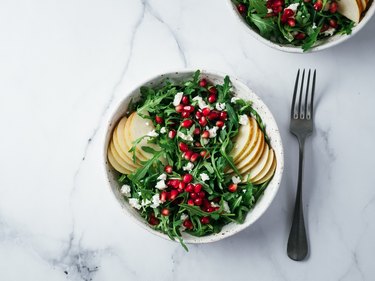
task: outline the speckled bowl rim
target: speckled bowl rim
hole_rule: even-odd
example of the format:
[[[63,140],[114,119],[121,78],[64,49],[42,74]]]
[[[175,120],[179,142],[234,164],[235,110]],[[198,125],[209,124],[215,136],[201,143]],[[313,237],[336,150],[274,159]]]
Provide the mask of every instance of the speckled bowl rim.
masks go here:
[[[251,35],[264,44],[277,50],[290,53],[297,53],[301,54],[321,51],[337,45],[347,40],[352,37],[360,31],[367,23],[372,17],[375,11],[375,5],[373,4],[374,0],[370,0],[370,6],[365,13],[362,19],[357,25],[353,27],[351,35],[337,35],[330,37],[326,40],[322,40],[315,46],[308,51],[307,52],[303,52],[302,48],[291,45],[283,45],[275,43],[269,40],[262,37],[259,33],[252,29],[240,14],[234,4],[231,0],[227,0],[227,2],[230,7],[236,15],[236,17]]]
[[[277,160],[277,165],[275,173],[269,185],[253,209],[247,214],[244,224],[239,224],[231,223],[224,226],[221,232],[202,237],[198,237],[192,236],[184,232],[182,236],[185,243],[190,244],[208,243],[217,241],[233,235],[241,231],[251,225],[261,217],[271,204],[277,193],[281,183],[284,166],[284,152],[281,138],[277,124],[271,112],[261,99],[243,83],[238,79],[230,75],[230,78],[235,92],[241,90],[241,96],[248,95],[248,99],[252,100],[254,108],[256,109],[266,125],[266,131],[271,140],[271,145],[274,149]],[[181,71],[175,71],[156,75],[139,84],[126,94],[117,105],[113,107],[109,116],[105,123],[105,130],[102,149],[103,165],[107,184],[112,193],[121,207],[129,217],[139,225],[157,236],[170,240],[168,236],[151,228],[135,209],[130,206],[120,193],[116,174],[107,161],[107,149],[113,129],[125,112],[130,98],[137,95],[141,86],[153,84],[166,77],[181,76],[191,77],[195,70],[183,70]],[[220,83],[226,75],[216,71],[201,70],[201,76]]]

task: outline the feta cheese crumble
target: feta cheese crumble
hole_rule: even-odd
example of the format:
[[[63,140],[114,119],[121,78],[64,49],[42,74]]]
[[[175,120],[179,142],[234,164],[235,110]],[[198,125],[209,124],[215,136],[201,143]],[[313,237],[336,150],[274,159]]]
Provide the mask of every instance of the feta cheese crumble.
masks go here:
[[[148,199],[142,199],[141,202],[141,206],[143,207],[147,206],[151,204],[151,201]]]
[[[203,145],[207,145],[209,141],[209,139],[202,139],[201,142]]]
[[[199,102],[198,103],[198,107],[201,109],[208,107],[208,106],[204,100],[203,101],[202,97],[197,96],[195,97],[191,100]]]
[[[190,162],[186,164],[182,169],[185,171],[190,171],[194,168],[194,164]]]
[[[289,9],[293,11],[295,13],[296,12],[299,5],[299,3],[295,3],[291,4],[287,7],[284,9]]]
[[[226,213],[230,213],[232,211],[230,209],[227,201],[223,201],[223,204],[224,210]]]
[[[164,180],[160,180],[156,183],[155,188],[156,188],[160,190],[163,190],[167,188],[167,185],[166,185]]]
[[[177,136],[186,141],[193,141],[193,137],[191,135],[187,135],[179,131],[178,130]]]
[[[317,26],[315,22],[313,22],[312,29],[316,29],[317,27]]]
[[[211,202],[211,207],[218,208],[216,207],[220,207],[221,206],[217,203],[213,202]]]
[[[331,27],[322,33],[324,34],[322,35],[328,36],[332,36],[336,30],[336,29]]]
[[[130,197],[131,193],[131,189],[130,186],[125,184],[125,185],[122,186],[120,192],[121,190],[121,193],[127,197]]]
[[[180,92],[176,93],[176,94],[174,98],[173,103],[174,106],[178,106],[179,105],[181,101],[183,96],[183,92]]]
[[[152,137],[157,137],[159,134],[154,130],[150,131],[147,135],[147,136]]]
[[[202,181],[206,181],[210,179],[208,175],[206,173],[202,173],[201,172],[200,177]]]
[[[157,208],[160,204],[161,203],[160,199],[160,195],[158,193],[154,195],[153,194],[152,200],[151,198],[152,204],[149,206],[152,208]]]
[[[217,130],[220,128],[216,126],[215,126],[210,129],[208,129],[209,133],[209,138],[215,138],[217,135]]]
[[[160,130],[160,132],[161,134],[165,134],[167,131],[165,127],[162,127]]]
[[[244,115],[240,115],[239,123],[242,125],[247,125],[248,123],[248,118],[246,114],[242,114]]]
[[[216,109],[219,111],[223,111],[225,108],[225,103],[217,103],[216,105]]]
[[[237,176],[233,176],[232,178],[232,182],[235,184],[237,184],[241,182],[241,179]]]
[[[129,204],[134,208],[139,210],[141,207],[140,203],[139,205],[139,200],[136,198],[130,198],[129,200]]]
[[[167,178],[167,175],[164,173],[162,173],[162,175],[161,173],[157,179],[160,180],[164,180],[164,182]]]
[[[232,97],[231,99],[231,103],[235,103],[234,104],[239,100],[241,99],[237,97]]]
[[[184,221],[189,218],[187,214],[183,213],[182,213],[180,218],[183,222]]]

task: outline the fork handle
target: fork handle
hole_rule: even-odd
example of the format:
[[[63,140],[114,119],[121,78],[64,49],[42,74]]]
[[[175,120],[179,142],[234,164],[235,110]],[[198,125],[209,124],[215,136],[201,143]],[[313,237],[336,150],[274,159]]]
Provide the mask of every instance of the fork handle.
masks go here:
[[[303,170],[304,147],[305,139],[300,137],[299,142],[299,164],[298,181],[296,198],[294,211],[293,220],[289,236],[287,247],[287,253],[290,258],[296,261],[300,261],[304,259],[307,255],[308,251],[308,245],[306,233],[303,213],[302,192]]]

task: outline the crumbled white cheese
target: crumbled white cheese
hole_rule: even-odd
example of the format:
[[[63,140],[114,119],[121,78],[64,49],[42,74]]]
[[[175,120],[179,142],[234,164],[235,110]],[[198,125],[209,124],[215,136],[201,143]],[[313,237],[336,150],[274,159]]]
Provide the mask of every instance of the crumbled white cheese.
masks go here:
[[[182,213],[180,218],[183,222],[184,221],[189,218],[187,214],[183,213]]]
[[[147,206],[151,204],[151,201],[148,199],[142,199],[141,202],[141,206],[143,207]]]
[[[164,180],[164,182],[167,178],[167,175],[164,173],[162,173],[162,175],[161,173],[157,179],[160,180]]]
[[[216,109],[219,111],[223,111],[225,108],[225,103],[217,103],[216,105]]]
[[[159,134],[154,130],[150,131],[147,135],[147,136],[152,137],[157,137]]]
[[[187,135],[179,131],[177,132],[177,136],[186,141],[193,141],[193,137],[191,135]]]
[[[137,195],[142,196],[142,193],[140,191],[136,193],[139,194]]]
[[[298,7],[300,4],[298,3],[294,3],[292,4],[291,4],[287,7],[284,9],[289,9],[293,11],[294,12],[296,12]]]
[[[202,98],[202,97],[197,96],[193,98],[193,101],[197,101],[198,103],[198,107],[201,109],[208,107],[209,107],[206,103]]]
[[[208,175],[206,173],[202,173],[201,172],[200,177],[202,181],[206,181],[210,179]]]
[[[155,188],[160,189],[158,190],[163,190],[167,188],[167,185],[166,185],[164,180],[159,180],[156,184]]]
[[[273,13],[273,10],[269,8],[267,9],[267,13]]]
[[[336,30],[336,29],[331,27],[322,33],[324,34],[322,35],[328,36],[332,36]]]
[[[181,101],[183,96],[183,92],[180,92],[176,93],[176,94],[174,98],[173,103],[174,106],[178,106],[179,105]]]
[[[241,182],[241,179],[237,176],[233,176],[232,178],[232,182],[235,184],[237,184]]]
[[[231,211],[227,202],[228,201],[223,201],[223,204],[224,210],[226,213],[230,213]]]
[[[209,138],[215,138],[217,135],[217,130],[220,128],[216,126],[215,126],[210,129],[208,129],[209,133]]]
[[[231,99],[231,103],[235,103],[239,100],[242,100],[238,97],[232,97]]]
[[[247,125],[248,123],[248,118],[246,114],[242,114],[244,115],[240,115],[239,123],[242,125]]]
[[[207,145],[209,141],[209,139],[202,138],[201,143],[203,145]]]
[[[211,207],[217,208],[221,206],[217,203],[213,202],[211,202]]]
[[[313,22],[312,29],[316,29],[317,27],[317,26],[315,22]]]
[[[164,127],[163,126],[160,130],[161,135],[162,134],[165,134],[167,131],[168,130]]]
[[[194,168],[194,164],[190,162],[188,162],[182,169],[185,171],[190,171]]]
[[[130,198],[129,200],[129,204],[134,208],[139,210],[141,207],[140,203],[139,205],[139,200],[136,198]]]
[[[149,206],[152,208],[157,208],[160,204],[161,203],[160,199],[160,195],[158,193],[154,195],[153,194],[151,201],[152,199],[152,204]]]
[[[131,189],[130,186],[125,184],[125,185],[122,186],[120,192],[121,190],[121,193],[127,197],[130,197],[131,193]]]

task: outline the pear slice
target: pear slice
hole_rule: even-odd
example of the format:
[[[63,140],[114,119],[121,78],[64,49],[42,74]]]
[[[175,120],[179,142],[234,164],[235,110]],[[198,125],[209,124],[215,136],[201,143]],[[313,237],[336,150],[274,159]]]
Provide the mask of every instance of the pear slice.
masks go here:
[[[356,23],[359,23],[363,9],[362,5],[361,0],[340,0],[338,3],[338,12],[340,13],[349,19]]]
[[[262,154],[260,158],[253,167],[245,172],[241,172],[243,178],[242,182],[246,182],[247,179],[249,174],[251,183],[253,179],[262,171],[266,164],[268,159],[269,149],[268,143],[267,145],[265,142],[264,148]]]
[[[134,166],[132,166],[121,158],[121,157],[117,152],[114,146],[113,142],[111,142],[110,146],[110,150],[114,159],[115,159],[117,163],[128,171],[133,172],[138,168]]]
[[[247,145],[245,150],[244,151],[234,162],[236,164],[242,161],[245,157],[249,155],[254,148],[255,145],[257,140],[258,140],[260,130],[258,130],[258,126],[257,122],[254,118],[250,117],[249,119],[250,121],[251,131],[250,136],[250,140]]]
[[[362,8],[363,9],[362,12],[366,10],[368,2],[366,1],[368,0],[361,0]]]
[[[117,162],[113,156],[112,152],[111,151],[109,147],[107,153],[108,159],[113,168],[119,172],[123,174],[130,174],[131,172],[123,167]]]
[[[261,184],[269,180],[273,175],[275,171],[277,164],[276,157],[274,157],[274,159],[270,169],[266,175],[261,179],[257,181],[254,181],[253,184],[257,184],[255,185]]]
[[[274,160],[274,153],[273,149],[269,149],[268,158],[266,164],[263,169],[259,172],[257,176],[256,176],[250,181],[255,182],[263,178],[268,172],[271,168]]]
[[[238,133],[234,140],[234,144],[233,148],[230,153],[230,155],[233,159],[235,162],[242,155],[246,148],[251,138],[250,139],[251,129],[251,124],[250,119],[249,119],[246,125],[241,125]]]
[[[239,173],[244,173],[246,172],[253,167],[260,157],[264,148],[265,141],[263,132],[258,128],[259,133],[258,134],[258,138],[256,143],[253,149],[241,162],[236,164],[237,169],[241,172]]]

